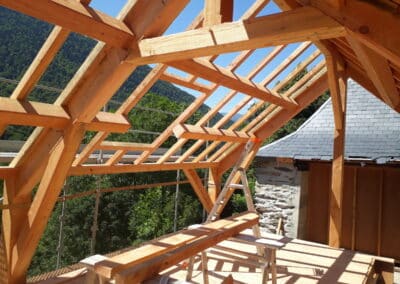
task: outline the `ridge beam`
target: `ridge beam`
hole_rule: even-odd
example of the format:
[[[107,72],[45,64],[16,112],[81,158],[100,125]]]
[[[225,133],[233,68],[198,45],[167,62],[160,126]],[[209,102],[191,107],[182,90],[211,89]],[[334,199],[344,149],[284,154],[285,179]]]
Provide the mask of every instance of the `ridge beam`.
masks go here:
[[[242,143],[246,143],[252,136],[248,135],[247,133],[238,131],[212,128],[185,124],[179,124],[172,130],[177,138],[196,139],[218,141],[231,142]]]
[[[145,39],[139,41],[137,49],[133,50],[126,60],[139,65],[154,63],[156,62],[160,63],[207,56],[216,55],[223,53],[233,52],[270,46],[275,46],[297,42],[310,41],[346,36],[345,28],[334,20],[313,7],[302,7],[289,11],[230,23],[226,23],[170,35]]]

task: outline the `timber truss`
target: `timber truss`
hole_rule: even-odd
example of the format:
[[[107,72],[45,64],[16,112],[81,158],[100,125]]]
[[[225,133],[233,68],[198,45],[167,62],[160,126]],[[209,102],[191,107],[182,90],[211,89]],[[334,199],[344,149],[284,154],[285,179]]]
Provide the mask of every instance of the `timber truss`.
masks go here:
[[[355,0],[275,0],[282,12],[270,15],[259,15],[269,0],[253,0],[250,7],[238,21],[232,21],[233,0],[205,0],[204,10],[188,26],[187,30],[175,34],[163,35],[190,0],[129,0],[116,19],[90,7],[90,0],[0,0],[0,5],[53,24],[54,28],[10,97],[0,99],[1,133],[9,124],[34,126],[35,129],[18,154],[9,165],[0,168],[0,177],[5,181],[4,202],[9,208],[2,213],[2,222],[9,272],[8,283],[23,283],[31,260],[67,176],[78,175],[183,170],[205,209],[211,209],[220,185],[221,177],[236,161],[249,139],[266,139],[329,88],[331,93],[335,118],[335,139],[329,240],[331,245],[340,246],[341,214],[341,192],[343,184],[343,162],[346,79],[351,77],[394,109],[400,111],[400,21],[398,0],[359,1]],[[163,80],[200,92],[195,100],[151,143],[121,142],[106,140],[110,133],[124,133],[130,129],[130,124],[126,117],[157,80]],[[29,101],[28,96],[72,31],[96,39],[98,43],[54,103],[48,104]],[[155,64],[152,70],[119,108],[115,113],[100,111],[138,65]],[[215,94],[220,86],[229,90],[209,112],[193,125],[186,124],[188,120],[205,101]],[[258,50],[266,47],[271,48],[246,76],[238,73],[238,69]],[[254,79],[289,46],[294,44],[296,48],[260,80]],[[100,164],[89,164],[88,157],[100,149],[113,151],[111,157]],[[221,109],[240,94],[241,98],[217,123],[206,125]],[[155,160],[150,159],[170,136],[177,136],[177,142]],[[211,182],[207,192],[195,169],[209,169]],[[217,63],[220,54],[235,52],[236,56],[227,67]],[[78,150],[86,131],[97,131],[95,135],[82,151]],[[133,163],[123,163],[122,159],[128,151],[141,151]],[[257,141],[242,166],[247,168],[261,145]],[[288,83],[308,66],[308,72],[290,88]],[[197,140],[177,158],[172,158],[187,142]],[[234,115],[240,112],[242,116],[232,124],[228,123]],[[179,69],[186,77],[170,72],[170,68]],[[296,67],[292,63],[298,58],[303,59]],[[276,83],[275,78],[287,77]]]

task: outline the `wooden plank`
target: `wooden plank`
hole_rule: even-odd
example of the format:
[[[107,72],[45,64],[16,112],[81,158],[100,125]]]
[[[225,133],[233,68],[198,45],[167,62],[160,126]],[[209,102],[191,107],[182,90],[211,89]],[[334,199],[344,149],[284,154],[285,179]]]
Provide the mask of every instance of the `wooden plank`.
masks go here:
[[[341,247],[352,250],[352,246],[354,219],[355,206],[356,175],[356,167],[354,166],[345,165],[344,180],[344,185],[342,209],[343,218],[342,219],[341,245]]]
[[[379,203],[378,205],[379,197],[380,169],[371,167],[358,168],[357,191],[356,201],[357,199],[356,221],[357,219],[356,228],[356,232],[355,248],[356,250],[373,254],[377,254],[378,228],[378,221]]]
[[[16,0],[14,1],[0,0],[0,5],[19,12],[62,27],[68,30],[82,34],[107,43],[116,47],[127,48],[136,43],[136,37],[125,23],[92,8],[84,5],[77,1],[55,0],[38,0],[33,2],[29,0]]]
[[[248,79],[235,74],[229,70],[215,65],[207,61],[200,59],[189,60],[169,63],[169,65],[186,72],[195,72],[199,76],[205,79],[216,83],[236,91],[244,93],[256,98],[273,103],[274,104],[282,106],[286,108],[291,108],[295,107],[295,103],[286,98],[281,97],[280,94],[272,93],[263,87],[254,83]]]
[[[212,140],[220,141],[246,143],[251,137],[247,133],[223,129],[219,129],[185,124],[180,124],[175,127],[173,131],[176,137],[179,138],[193,139]]]
[[[208,56],[228,52],[232,52],[291,43],[295,42],[310,41],[345,36],[345,29],[335,21],[325,15],[318,10],[311,7],[304,7],[272,15],[258,17],[247,21],[240,21],[232,23],[226,23],[208,28],[204,28],[156,38],[144,39],[140,41],[138,50],[133,50],[127,60],[135,64],[148,64],[157,62],[161,63],[192,58]],[[307,21],[303,20],[307,17]]]
[[[397,89],[390,66],[386,58],[380,55],[366,46],[361,43],[350,35],[346,38],[357,55],[360,61],[366,72],[378,91],[383,100],[391,107],[400,113],[400,95]]]
[[[161,164],[151,163],[147,163],[128,165],[121,164],[110,166],[98,165],[94,165],[72,166],[69,172],[69,175],[74,176],[96,174],[110,174],[123,173],[146,172],[169,171],[175,171],[179,169],[198,169],[211,168],[218,167],[218,163],[201,162],[195,163],[188,162],[179,164],[175,163],[165,163]]]
[[[319,163],[310,163],[309,167],[308,190],[307,219],[306,239],[312,241],[326,244],[328,242],[329,212],[329,192],[331,181],[331,168],[329,164]]]
[[[236,216],[203,225],[198,229],[187,231],[185,235],[191,236],[196,235],[198,236],[181,247],[178,246],[169,253],[164,253],[157,256],[141,262],[129,269],[122,271],[115,276],[116,283],[139,283],[150,278],[159,272],[178,263],[183,260],[220,242],[228,238],[237,234],[245,229],[257,224],[258,224],[258,214],[246,212]]]
[[[208,213],[210,212],[213,206],[213,203],[209,196],[205,187],[204,186],[203,182],[198,175],[195,169],[188,169],[184,170],[185,175],[189,181],[196,194],[204,208]]]
[[[233,0],[205,0],[204,14],[203,27],[209,27],[214,25],[233,21]]]
[[[398,241],[400,238],[400,230],[397,228],[400,228],[400,209],[398,205],[400,202],[400,192],[398,189],[398,182],[400,179],[400,170],[397,168],[388,168],[384,167],[384,180],[383,178],[384,185],[383,190],[382,209],[381,250],[381,254],[388,257],[392,257],[396,259],[400,259],[400,242]]]
[[[151,144],[140,143],[128,142],[105,141],[104,141],[102,142],[101,142],[98,148],[98,149],[107,150],[116,150],[135,151],[140,151],[149,150],[153,149],[151,145]]]

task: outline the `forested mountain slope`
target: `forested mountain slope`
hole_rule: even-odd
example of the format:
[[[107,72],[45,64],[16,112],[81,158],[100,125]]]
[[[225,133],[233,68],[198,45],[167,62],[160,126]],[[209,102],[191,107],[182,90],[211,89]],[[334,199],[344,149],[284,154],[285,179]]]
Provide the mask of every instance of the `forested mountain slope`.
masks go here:
[[[46,39],[52,28],[50,24],[35,19],[4,8],[0,6],[0,96],[10,96],[16,85],[4,81],[4,79],[19,80],[23,75],[25,71]],[[63,89],[90,52],[96,43],[94,40],[77,34],[72,33],[68,38],[66,42],[41,79],[38,84],[59,89]],[[187,105],[193,101],[195,97],[165,81],[158,81],[148,92],[163,96],[180,104]],[[113,101],[122,102],[135,88],[138,84],[152,69],[148,66],[139,66],[120,89],[113,97]],[[30,100],[53,103],[59,94],[57,92],[35,88],[29,96]],[[10,130],[3,139],[22,139],[21,136],[26,136],[29,131],[25,131],[17,130],[12,128],[16,133],[10,133]],[[206,112],[209,108],[204,105],[200,108],[200,112]],[[118,106],[113,103],[110,107],[115,108]]]

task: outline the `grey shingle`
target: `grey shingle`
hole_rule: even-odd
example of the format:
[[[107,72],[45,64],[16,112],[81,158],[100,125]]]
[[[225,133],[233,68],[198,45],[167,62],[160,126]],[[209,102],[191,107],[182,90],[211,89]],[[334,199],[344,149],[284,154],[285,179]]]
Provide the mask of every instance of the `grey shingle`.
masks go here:
[[[400,161],[400,115],[352,80],[350,79],[348,83],[347,113],[346,122],[346,143],[345,156],[348,161],[351,157],[355,157],[383,162],[388,160],[395,161]],[[325,160],[332,156],[333,140],[333,117],[331,103],[330,99],[325,103],[295,132],[281,139],[261,148],[256,157],[287,157],[299,159],[321,159]]]

